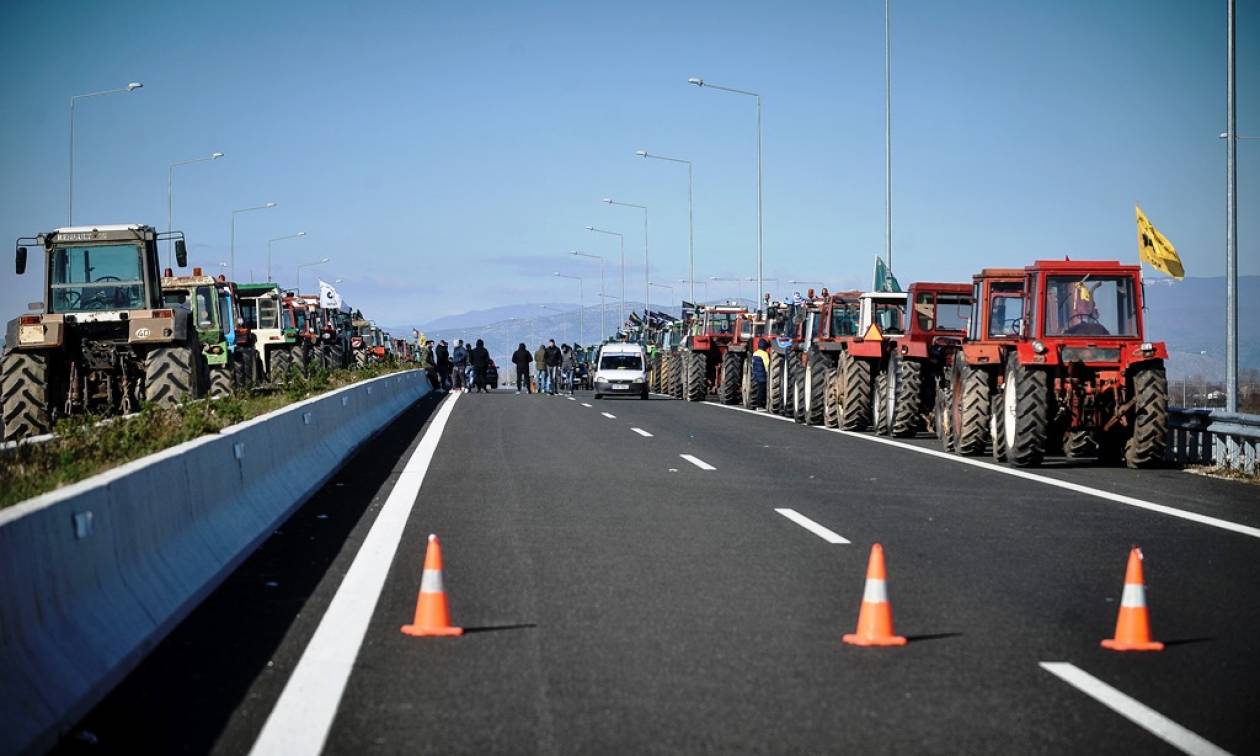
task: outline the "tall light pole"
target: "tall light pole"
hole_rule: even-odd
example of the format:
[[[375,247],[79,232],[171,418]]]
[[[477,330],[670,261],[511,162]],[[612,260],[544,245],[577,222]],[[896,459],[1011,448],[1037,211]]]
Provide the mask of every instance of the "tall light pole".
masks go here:
[[[600,296],[600,334],[599,341],[602,342],[606,335],[605,318],[606,298],[605,289],[605,278],[604,274],[605,268],[603,256],[594,255],[575,250],[570,252],[571,255],[599,260],[600,264]]]
[[[207,156],[187,160],[172,162],[168,169],[168,233],[173,230],[173,172],[175,167],[196,163],[216,160],[224,156],[224,153],[216,151]],[[168,267],[172,267],[173,239],[168,239]]]
[[[579,327],[580,335],[580,339],[585,342],[584,321],[584,304],[583,281],[581,277],[563,274],[559,272],[552,274],[556,277],[578,281],[579,289],[579,319],[580,323]]]
[[[651,154],[644,150],[638,150],[635,154],[641,157],[686,164],[688,173],[688,210],[689,214],[688,277],[690,283],[689,298],[694,301],[694,244],[693,187],[693,163],[689,160]]]
[[[618,316],[619,315],[618,331],[624,325],[625,321],[624,307],[625,297],[625,267],[624,244],[624,234],[587,225],[586,230],[598,233],[617,236],[619,240],[621,280]]]
[[[330,261],[330,257],[325,257],[320,260],[306,263],[303,263],[296,266],[296,274],[297,278],[296,289],[296,293],[300,294],[300,273],[302,268],[307,267],[312,267],[327,263]]]
[[[267,273],[267,281],[271,282],[272,266],[272,244],[276,241],[298,238],[304,237],[307,232],[301,231],[294,234],[273,238],[268,240]]]
[[[236,282],[234,260],[235,216],[240,213],[277,207],[277,203],[273,202],[268,202],[263,205],[245,208],[231,211],[230,251],[229,262],[231,279]],[[270,279],[270,270],[268,277]]]
[[[648,283],[650,278],[650,263],[648,237],[648,211],[647,207],[642,205],[617,201],[610,198],[604,198],[602,201],[609,205],[615,205],[640,209],[643,210],[644,220],[645,275],[645,317],[646,319],[648,302],[650,295]]]
[[[68,226],[73,226],[73,215],[74,159],[75,155],[74,144],[74,126],[75,104],[77,100],[85,98],[122,93],[129,93],[144,86],[139,82],[133,82],[124,87],[70,96],[69,101],[69,168],[68,191]]]
[[[890,24],[890,0],[885,0],[885,169],[886,174],[885,209],[885,241],[886,263],[890,272],[892,271],[891,192],[891,47]]]
[[[763,269],[762,228],[762,139],[761,116],[761,96],[757,93],[712,84],[705,81],[701,78],[694,77],[688,79],[689,84],[754,97],[756,102],[757,154],[757,268],[758,290],[758,308],[762,297],[762,273]]]
[[[1236,31],[1235,0],[1227,0],[1227,109],[1226,152],[1227,174],[1226,283],[1227,287],[1226,310],[1227,343],[1226,348],[1227,373],[1226,378],[1226,411],[1232,413],[1237,412],[1238,379],[1237,310],[1237,185],[1236,158],[1237,143],[1236,124],[1236,76],[1235,43]]]

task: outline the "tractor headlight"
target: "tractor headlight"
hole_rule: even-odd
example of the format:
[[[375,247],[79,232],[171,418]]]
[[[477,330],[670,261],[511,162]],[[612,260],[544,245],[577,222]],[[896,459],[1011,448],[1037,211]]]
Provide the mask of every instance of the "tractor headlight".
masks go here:
[[[1140,350],[1144,353],[1150,354],[1154,352],[1154,347],[1153,343],[1149,342],[1145,342],[1140,345]]]
[[[1042,341],[1038,340],[1034,340],[1031,345],[1034,352],[1038,354],[1043,354],[1047,351],[1047,347]]]

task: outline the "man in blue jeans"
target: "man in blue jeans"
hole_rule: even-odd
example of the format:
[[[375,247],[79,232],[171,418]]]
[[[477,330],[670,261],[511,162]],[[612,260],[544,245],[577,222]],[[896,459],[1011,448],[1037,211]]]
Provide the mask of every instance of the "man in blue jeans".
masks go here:
[[[555,395],[559,389],[560,369],[562,362],[562,354],[560,349],[556,345],[554,339],[549,340],[545,353],[545,361],[547,370],[548,384],[547,394]]]

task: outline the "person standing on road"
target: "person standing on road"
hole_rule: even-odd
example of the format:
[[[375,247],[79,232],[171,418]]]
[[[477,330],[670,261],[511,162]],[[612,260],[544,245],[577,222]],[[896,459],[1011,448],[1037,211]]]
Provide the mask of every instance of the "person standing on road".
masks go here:
[[[751,404],[754,409],[764,408],[765,404],[770,357],[766,348],[767,344],[765,339],[759,338],[756,343],[751,370],[753,396],[751,398]]]
[[[451,364],[448,346],[445,340],[443,339],[439,341],[435,351],[435,359],[442,390],[449,391],[451,387]]]
[[[475,388],[478,393],[488,393],[486,377],[491,360],[488,350],[484,345],[483,340],[478,339],[474,348],[470,351],[469,356],[470,365],[473,371]]]
[[[452,391],[466,391],[467,387],[465,384],[465,374],[468,364],[468,352],[463,343],[462,339],[456,339],[451,355],[453,368],[452,374],[453,380]]]
[[[545,358],[548,386],[548,393],[552,395],[556,394],[558,390],[560,368],[562,363],[562,354],[560,349],[556,345],[554,339],[550,339],[545,351]]]
[[[433,390],[437,390],[440,385],[440,379],[437,370],[432,340],[420,345],[418,349],[418,367],[423,370]]]
[[[570,395],[574,395],[574,382],[576,367],[576,358],[574,350],[567,344],[563,344],[561,350],[562,354],[561,359],[562,389],[566,389]]]
[[[522,381],[525,387],[526,393],[532,393],[530,383],[530,364],[534,361],[534,357],[530,353],[522,341],[512,356],[512,361],[516,370],[516,394],[521,394]]]
[[[537,386],[539,395],[547,392],[546,379],[546,348],[544,344],[540,344],[534,355]]]

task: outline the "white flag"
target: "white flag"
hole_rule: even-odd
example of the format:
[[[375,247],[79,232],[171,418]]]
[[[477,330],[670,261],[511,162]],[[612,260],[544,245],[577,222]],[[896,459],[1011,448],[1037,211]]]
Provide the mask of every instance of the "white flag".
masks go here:
[[[323,309],[340,309],[342,302],[339,294],[332,285],[321,280],[319,281],[320,297],[320,304]]]

